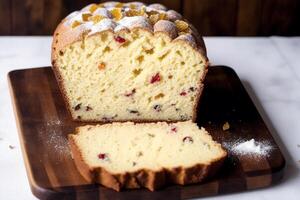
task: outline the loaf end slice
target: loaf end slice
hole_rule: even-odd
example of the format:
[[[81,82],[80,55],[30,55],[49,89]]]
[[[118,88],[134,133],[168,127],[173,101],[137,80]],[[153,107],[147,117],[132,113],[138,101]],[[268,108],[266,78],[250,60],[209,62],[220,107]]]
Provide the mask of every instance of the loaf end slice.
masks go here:
[[[178,13],[161,6],[136,3],[120,4],[107,3],[90,5],[69,15],[59,24],[54,34],[52,46],[52,61],[53,69],[68,109],[73,119],[77,121],[95,121],[99,122],[126,121],[142,122],[157,121],[180,121],[195,120],[197,107],[203,87],[203,83],[208,67],[208,60],[204,43],[202,38],[193,26]]]
[[[111,124],[78,127],[75,134],[69,134],[69,141],[73,157],[77,167],[82,176],[88,181],[92,183],[99,183],[109,188],[119,191],[126,188],[147,188],[152,191],[171,184],[178,184],[183,185],[202,182],[208,177],[213,176],[222,164],[227,154],[220,144],[216,143],[204,128],[199,129],[196,124],[190,121],[167,124],[169,123],[164,122],[152,123],[138,123],[136,124],[131,122],[121,123],[116,122]]]

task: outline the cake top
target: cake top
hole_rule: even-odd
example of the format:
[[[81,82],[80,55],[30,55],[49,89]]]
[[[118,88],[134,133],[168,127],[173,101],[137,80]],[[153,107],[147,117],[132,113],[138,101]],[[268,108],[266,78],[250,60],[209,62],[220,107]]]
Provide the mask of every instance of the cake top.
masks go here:
[[[152,30],[159,20],[164,20],[170,22],[177,30],[179,35],[187,34],[192,32],[191,28],[190,28],[188,23],[183,20],[180,14],[173,10],[169,10],[164,6],[160,4],[153,4],[146,6],[144,3],[138,2],[123,3],[119,2],[105,2],[107,3],[95,4],[91,4],[85,7],[79,11],[75,11],[66,17],[64,24],[74,29],[90,30],[89,34],[91,34],[105,30],[111,29],[117,32],[123,29],[130,29],[136,27],[140,27]]]
[[[153,4],[147,5],[140,2],[135,2],[123,3],[110,1],[112,2],[108,2],[97,4],[91,4],[78,11],[75,11],[68,15],[62,22],[56,32],[76,32],[76,35],[83,33],[87,33],[88,36],[103,31],[109,30],[117,33],[122,30],[129,30],[135,28],[142,28],[152,32],[162,32],[169,35],[171,39],[178,39],[187,41],[192,46],[199,49],[199,47],[205,56],[206,52],[202,38],[194,27],[190,24],[177,12],[173,10],[169,10],[164,6],[160,4]]]

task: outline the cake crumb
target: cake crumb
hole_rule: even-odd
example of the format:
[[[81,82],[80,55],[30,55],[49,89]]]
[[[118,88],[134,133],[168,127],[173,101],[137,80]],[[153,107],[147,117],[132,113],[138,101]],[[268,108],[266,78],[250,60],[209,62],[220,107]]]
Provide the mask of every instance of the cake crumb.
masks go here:
[[[223,128],[223,131],[229,130],[230,128],[230,124],[227,122],[226,121],[223,125],[222,130]]]
[[[9,145],[9,146],[10,149],[14,149],[16,147],[12,145]]]

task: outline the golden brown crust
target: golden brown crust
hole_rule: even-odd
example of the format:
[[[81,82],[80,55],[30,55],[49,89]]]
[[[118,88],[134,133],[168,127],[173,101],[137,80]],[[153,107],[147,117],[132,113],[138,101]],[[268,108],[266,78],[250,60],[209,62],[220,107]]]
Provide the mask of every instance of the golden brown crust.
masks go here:
[[[101,167],[93,169],[89,168],[89,167],[85,162],[80,151],[77,146],[71,134],[69,137],[69,141],[73,157],[77,168],[80,173],[88,182],[93,183],[98,183],[106,187],[119,191],[123,189],[146,188],[152,191],[162,188],[168,185],[173,184],[185,185],[190,184],[199,183],[203,181],[207,178],[213,176],[222,165],[224,161],[228,154],[224,151],[223,155],[207,164],[197,164],[193,166],[184,168],[185,167],[177,167],[169,169],[165,168],[157,171],[153,171],[148,169],[142,169],[132,172],[127,172],[123,174],[114,174],[109,172]]]

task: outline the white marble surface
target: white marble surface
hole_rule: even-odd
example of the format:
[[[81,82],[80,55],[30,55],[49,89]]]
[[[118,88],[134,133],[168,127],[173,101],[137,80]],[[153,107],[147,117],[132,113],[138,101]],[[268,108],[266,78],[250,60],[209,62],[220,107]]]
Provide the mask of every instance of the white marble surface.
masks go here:
[[[277,37],[265,38],[230,38],[210,37],[205,39],[212,64],[228,65],[234,68],[243,82],[246,88],[283,151],[287,160],[287,168],[285,176],[282,182],[275,186],[268,188],[254,191],[209,198],[207,199],[236,199],[240,200],[245,199],[280,199],[283,197],[288,197],[288,199],[300,199],[300,146],[300,104],[300,37],[292,38]],[[0,199],[24,199],[28,200],[36,198],[31,193],[27,179],[16,128],[15,120],[13,114],[6,76],[9,71],[16,69],[45,66],[50,65],[50,49],[51,37],[0,37],[0,156]],[[10,150],[9,145],[15,147]]]

